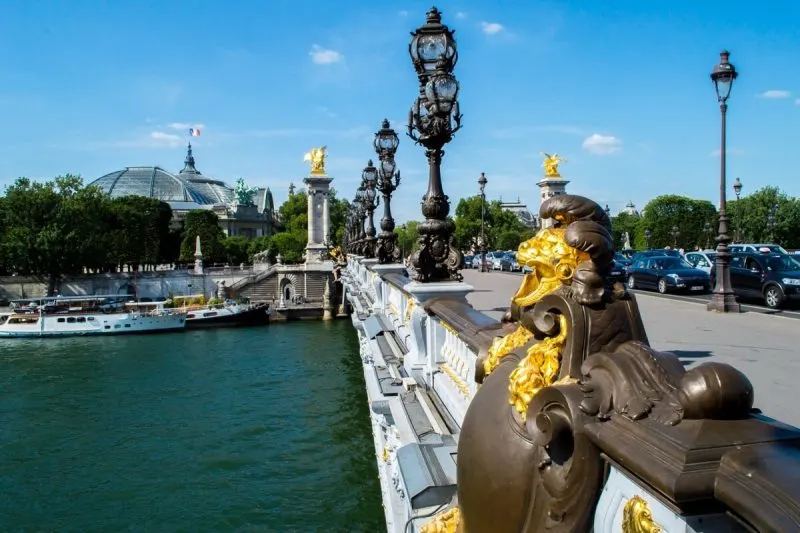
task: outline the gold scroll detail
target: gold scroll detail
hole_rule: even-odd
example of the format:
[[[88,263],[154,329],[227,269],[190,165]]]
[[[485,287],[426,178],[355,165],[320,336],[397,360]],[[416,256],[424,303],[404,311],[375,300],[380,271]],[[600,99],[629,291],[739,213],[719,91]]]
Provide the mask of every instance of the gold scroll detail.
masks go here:
[[[318,148],[314,148],[304,156],[304,162],[309,162],[311,165],[311,169],[310,173],[316,175],[325,175],[325,159],[327,155],[327,146],[323,146]]]
[[[518,412],[524,423],[528,407],[535,395],[542,389],[551,385],[556,381],[560,368],[561,352],[565,344],[567,335],[567,318],[563,315],[558,315],[559,325],[559,331],[555,336],[546,338],[530,347],[527,351],[527,355],[518,365],[509,377],[509,402]]]
[[[589,260],[589,255],[568,245],[564,238],[565,230],[561,228],[543,228],[532,238],[522,243],[517,252],[518,264],[527,266],[533,270],[525,275],[518,291],[511,301],[521,307],[531,306],[548,294],[566,284],[570,283],[579,263]],[[484,362],[484,372],[487,377],[499,364],[503,357],[528,343],[534,334],[521,326],[509,335],[494,340],[488,352],[488,356]]]
[[[629,499],[625,504],[623,509],[622,530],[623,533],[661,533],[662,528],[655,523],[648,505],[647,501],[637,495]]]
[[[547,153],[542,152],[542,154],[545,158],[542,166],[545,170],[545,177],[550,177],[561,178],[558,167],[560,163],[567,162],[567,160],[559,156],[555,153],[551,155]]]
[[[515,331],[505,336],[495,338],[488,351],[488,355],[483,363],[485,376],[487,376],[500,364],[501,359],[513,351],[525,345],[533,337],[532,333],[522,326],[519,326]]]
[[[461,515],[458,507],[454,507],[443,513],[436,516],[431,520],[425,523],[420,529],[420,533],[456,533],[460,531]]]
[[[407,324],[410,319],[411,315],[415,306],[414,300],[410,298],[407,301],[406,310],[404,320],[405,324],[406,322]]]
[[[442,372],[450,378],[450,379],[463,395],[468,396],[470,392],[468,384],[461,377],[448,363],[443,363],[438,366]]]

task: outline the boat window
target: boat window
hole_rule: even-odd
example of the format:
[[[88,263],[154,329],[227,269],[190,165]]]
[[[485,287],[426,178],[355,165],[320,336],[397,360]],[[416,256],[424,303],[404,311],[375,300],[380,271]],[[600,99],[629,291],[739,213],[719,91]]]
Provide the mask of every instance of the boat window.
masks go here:
[[[195,318],[195,314],[191,313],[187,315],[187,319],[188,318],[192,319]]]
[[[86,320],[90,321],[94,321],[97,319],[94,317],[90,317],[92,316],[86,318],[88,319]]]
[[[202,314],[204,315],[202,316],[206,317],[210,317],[217,316],[218,313],[214,312],[206,312]]]
[[[86,318],[84,317],[78,317],[77,316],[76,321],[80,323],[85,322],[86,322]]]
[[[125,328],[130,328],[131,326],[131,324],[127,323],[125,324],[124,325]]]
[[[106,326],[105,324],[104,329],[109,330],[107,329],[111,329],[111,326],[107,325]]]
[[[62,323],[65,322],[65,318],[61,317],[60,316],[57,320],[58,323]]]
[[[115,324],[114,327],[114,329],[118,329],[122,327],[121,326],[120,324]]]
[[[67,319],[67,323],[74,323],[76,322],[76,318],[74,317],[68,317]]]
[[[8,321],[9,324],[36,324],[40,318],[37,317],[19,316],[11,317]]]

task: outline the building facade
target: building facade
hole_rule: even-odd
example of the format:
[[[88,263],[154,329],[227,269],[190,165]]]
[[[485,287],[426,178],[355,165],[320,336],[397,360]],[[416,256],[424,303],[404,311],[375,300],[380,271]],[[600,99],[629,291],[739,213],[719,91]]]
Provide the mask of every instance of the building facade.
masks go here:
[[[120,197],[132,195],[143,196],[166,202],[172,208],[174,224],[179,224],[190,210],[211,210],[220,218],[220,227],[227,236],[241,236],[252,238],[274,233],[278,220],[271,191],[267,188],[247,188],[240,179],[235,190],[224,182],[205,175],[197,170],[191,144],[189,143],[183,169],[176,174],[156,166],[128,167],[105,175],[89,184],[100,188],[112,197]]]

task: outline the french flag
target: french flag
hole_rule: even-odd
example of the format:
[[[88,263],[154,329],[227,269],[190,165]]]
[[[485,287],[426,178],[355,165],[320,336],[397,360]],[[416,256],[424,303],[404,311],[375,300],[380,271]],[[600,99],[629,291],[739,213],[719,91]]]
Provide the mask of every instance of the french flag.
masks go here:
[[[201,131],[200,128],[190,128],[189,131],[189,135],[192,137],[198,137],[201,135]]]

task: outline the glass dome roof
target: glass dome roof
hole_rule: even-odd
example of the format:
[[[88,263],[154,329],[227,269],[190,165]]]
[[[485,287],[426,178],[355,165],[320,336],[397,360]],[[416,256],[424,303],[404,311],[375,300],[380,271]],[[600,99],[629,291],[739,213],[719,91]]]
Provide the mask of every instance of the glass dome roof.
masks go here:
[[[182,176],[178,176],[158,167],[128,167],[122,170],[110,173],[101,177],[90,184],[99,187],[112,197],[119,197],[131,195],[144,196],[167,202],[192,202],[202,205],[221,203],[220,197],[206,189],[201,189]]]

